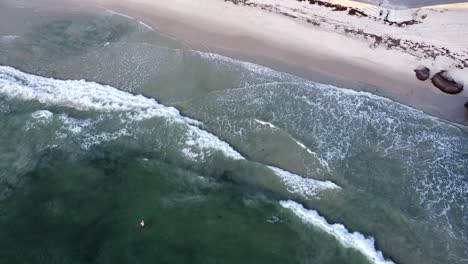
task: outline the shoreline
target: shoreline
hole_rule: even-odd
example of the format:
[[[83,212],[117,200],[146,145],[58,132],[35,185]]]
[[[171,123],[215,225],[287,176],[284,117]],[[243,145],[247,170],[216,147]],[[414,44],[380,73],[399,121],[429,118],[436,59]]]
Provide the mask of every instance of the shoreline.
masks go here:
[[[234,14],[241,10],[262,16],[256,20],[272,22],[262,33],[263,25],[245,29],[235,21],[213,25],[208,18],[161,11],[146,2],[132,6],[112,0],[105,0],[104,6],[63,4],[54,12],[44,3],[24,10],[14,9],[4,12],[11,29],[2,33],[6,36],[15,33],[16,22],[7,18],[18,17],[20,39],[0,48],[0,63],[15,67],[0,67],[6,101],[0,108],[16,137],[10,142],[21,141],[25,132],[45,139],[43,146],[52,152],[70,154],[72,164],[78,155],[85,169],[102,174],[100,164],[93,161],[122,148],[122,160],[164,163],[169,163],[193,173],[238,186],[243,191],[268,194],[267,202],[285,200],[282,195],[289,195],[299,203],[291,205],[292,213],[301,213],[301,220],[321,227],[320,234],[332,242],[331,253],[348,245],[346,241],[363,246],[354,248],[374,263],[434,263],[457,262],[466,255],[465,226],[460,225],[468,199],[463,190],[465,167],[459,161],[464,159],[464,146],[468,145],[467,127],[422,112],[421,107],[443,116],[449,105],[454,112],[458,107],[449,100],[463,97],[443,94],[432,86],[428,68],[418,68],[420,72],[406,71],[416,63],[409,54],[377,46],[372,49],[357,36],[326,32],[306,21],[251,7],[234,7]],[[318,82],[345,88],[316,84],[243,61],[248,61]],[[323,199],[311,199],[324,187],[344,190],[336,193],[327,191]],[[383,21],[374,21],[399,32],[399,27]],[[448,101],[434,103],[439,94]],[[236,217],[244,220],[244,214],[235,212]],[[42,141],[32,140],[30,144],[42,145]],[[279,216],[266,219],[278,222]],[[441,65],[429,65],[431,71]],[[40,147],[37,158],[42,161]],[[211,8],[207,15],[216,15]],[[276,27],[285,23],[291,27]],[[305,227],[300,222],[297,231]],[[165,202],[164,195],[156,198]]]
[[[468,113],[464,106],[468,99],[468,85],[465,85],[465,91],[459,95],[451,95],[445,94],[432,85],[430,81],[420,82],[415,76],[413,70],[421,65],[430,66],[437,71],[444,70],[456,63],[444,58],[425,58],[394,48],[370,47],[369,43],[355,35],[344,35],[290,16],[276,13],[263,9],[217,0],[199,0],[194,3],[187,0],[160,1],[156,3],[146,0],[130,1],[101,0],[73,2],[81,7],[113,11],[130,16],[152,27],[155,31],[167,34],[185,42],[192,49],[227,56],[237,60],[247,61],[314,81],[360,91],[372,92],[446,120],[468,126]],[[402,32],[411,40],[416,39],[410,36],[411,29],[402,28],[365,21],[376,25],[375,31],[381,27],[393,34]],[[458,54],[461,43],[456,43],[450,47],[452,53]],[[353,16],[349,24],[354,26],[364,20]],[[468,74],[467,68],[460,68],[457,75]],[[312,13],[325,7],[312,6]],[[468,11],[463,9],[467,5],[462,3],[462,8],[466,13],[468,26]],[[442,36],[434,41],[444,44]],[[326,21],[321,23],[327,26],[333,26]],[[333,2],[346,2],[342,0],[337,0]]]

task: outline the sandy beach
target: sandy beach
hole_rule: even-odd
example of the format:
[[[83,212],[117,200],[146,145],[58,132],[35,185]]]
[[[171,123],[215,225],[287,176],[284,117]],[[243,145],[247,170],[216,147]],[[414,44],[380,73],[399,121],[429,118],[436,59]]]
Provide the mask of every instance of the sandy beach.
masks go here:
[[[431,76],[443,70],[448,70],[453,78],[464,86],[468,86],[467,52],[468,38],[466,31],[459,31],[468,25],[468,4],[459,4],[404,10],[391,10],[353,1],[335,0],[329,3],[361,11],[366,17],[337,11],[333,8],[296,1],[265,1],[261,0],[243,1],[199,0],[151,1],[146,0],[128,1],[101,0],[97,1],[74,1],[53,4],[57,6],[64,5],[68,6],[79,5],[85,8],[105,9],[138,19],[156,30],[182,40],[192,49],[221,54],[237,59],[251,62],[320,82],[375,93],[421,110],[432,115],[464,125],[468,124],[468,114],[464,106],[468,99],[466,90],[456,95],[445,94],[431,84],[430,80],[423,82],[416,78],[413,70],[422,66],[431,69]],[[408,21],[414,21],[407,25],[400,26]]]
[[[467,75],[467,4],[405,9],[341,0],[75,0],[0,0],[0,205],[0,232],[11,238],[0,245],[0,263],[111,262],[151,263],[155,260],[167,263],[326,263],[366,264],[445,263],[464,264],[468,256],[468,176]]]

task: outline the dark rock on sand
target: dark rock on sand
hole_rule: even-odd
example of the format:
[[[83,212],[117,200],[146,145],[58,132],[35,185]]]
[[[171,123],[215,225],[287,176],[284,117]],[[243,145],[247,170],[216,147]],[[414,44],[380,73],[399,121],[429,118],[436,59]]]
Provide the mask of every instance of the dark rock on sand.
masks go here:
[[[424,67],[416,69],[414,71],[416,75],[416,78],[421,81],[426,81],[430,76],[430,71],[427,67]]]
[[[431,81],[432,81],[433,85],[440,89],[442,91],[449,94],[457,94],[463,91],[463,84],[458,83],[448,76],[446,71],[441,71],[432,77]]]

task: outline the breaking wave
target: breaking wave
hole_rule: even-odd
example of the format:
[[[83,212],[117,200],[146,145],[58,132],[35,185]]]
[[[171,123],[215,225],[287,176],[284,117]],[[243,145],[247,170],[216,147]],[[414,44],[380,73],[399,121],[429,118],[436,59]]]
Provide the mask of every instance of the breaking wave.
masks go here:
[[[284,208],[291,209],[295,215],[297,215],[301,220],[318,228],[334,237],[346,248],[354,248],[360,252],[373,263],[378,264],[394,264],[393,261],[385,259],[381,251],[378,251],[375,246],[375,240],[371,237],[366,238],[365,236],[357,232],[351,233],[341,224],[329,224],[326,219],[321,216],[314,210],[307,210],[302,205],[290,200],[288,201],[281,201],[280,203]]]
[[[328,171],[337,176],[336,182],[341,186],[345,183],[361,188],[371,185],[375,195],[392,196],[397,207],[403,204],[418,203],[430,213],[430,217],[453,237],[467,239],[463,226],[454,227],[460,219],[468,221],[468,182],[466,176],[468,172],[468,137],[461,129],[422,112],[381,97],[361,92],[356,92],[327,85],[304,81],[302,82],[275,82],[249,86],[223,91],[216,91],[192,104],[201,105],[201,109],[194,109],[196,116],[222,136],[232,135],[236,131],[242,131],[240,138],[250,133],[257,133],[257,127],[284,134],[302,149],[316,158],[324,173]],[[318,167],[317,163],[302,163],[308,175],[314,175]],[[242,110],[238,109],[233,105],[242,105]],[[253,126],[247,120],[251,120],[257,125]],[[273,164],[280,167],[285,167],[280,164]],[[210,113],[216,113],[215,117]]]
[[[203,124],[195,120],[182,116],[178,110],[173,107],[167,107],[152,99],[122,91],[112,87],[82,80],[59,80],[37,76],[25,73],[10,67],[0,66],[0,94],[10,100],[32,101],[50,107],[69,109],[85,112],[92,112],[105,115],[92,118],[78,119],[66,114],[55,114],[48,110],[41,110],[31,113],[32,121],[27,122],[26,131],[42,125],[55,121],[60,122],[61,126],[55,137],[59,138],[66,138],[68,134],[81,137],[81,148],[87,150],[97,145],[124,137],[134,137],[139,131],[132,124],[141,125],[141,122],[153,119],[160,119],[167,125],[176,125],[182,127],[176,132],[171,132],[170,138],[162,138],[161,140],[174,143],[187,161],[195,163],[207,161],[218,151],[231,160],[246,160],[243,156],[228,144],[216,136],[200,128]],[[307,179],[272,166],[268,166],[267,168],[282,181],[286,189],[291,193],[301,195],[306,198],[313,198],[318,196],[321,191],[329,189],[340,189],[334,183],[327,181],[323,182],[311,179]]]

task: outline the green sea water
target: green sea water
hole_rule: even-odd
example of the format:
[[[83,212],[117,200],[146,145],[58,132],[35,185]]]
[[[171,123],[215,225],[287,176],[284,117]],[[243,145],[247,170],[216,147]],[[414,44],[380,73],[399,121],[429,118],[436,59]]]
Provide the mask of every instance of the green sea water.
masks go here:
[[[110,11],[88,12],[72,10],[57,10],[25,4],[22,8],[8,2],[1,5],[0,14],[12,26],[0,29],[0,234],[0,263],[465,263],[468,256],[467,196],[468,188],[468,136],[465,130],[384,98],[308,81],[259,66],[188,49],[183,42],[157,32],[139,21]],[[147,224],[143,229],[138,225],[142,219]]]
[[[1,241],[1,263],[208,263],[310,263],[314,259],[320,259],[328,263],[342,263],[348,261],[359,263],[367,262],[358,253],[339,247],[332,238],[312,229],[304,229],[299,221],[285,212],[267,197],[225,182],[203,177],[192,172],[155,160],[142,160],[137,153],[118,146],[108,146],[76,159],[62,152],[49,151],[43,154],[40,162],[32,172],[24,176],[27,182],[25,187],[3,203],[1,216],[2,234],[8,238]],[[281,222],[274,223],[270,219],[281,216]],[[139,226],[140,219],[145,219],[145,229]]]

